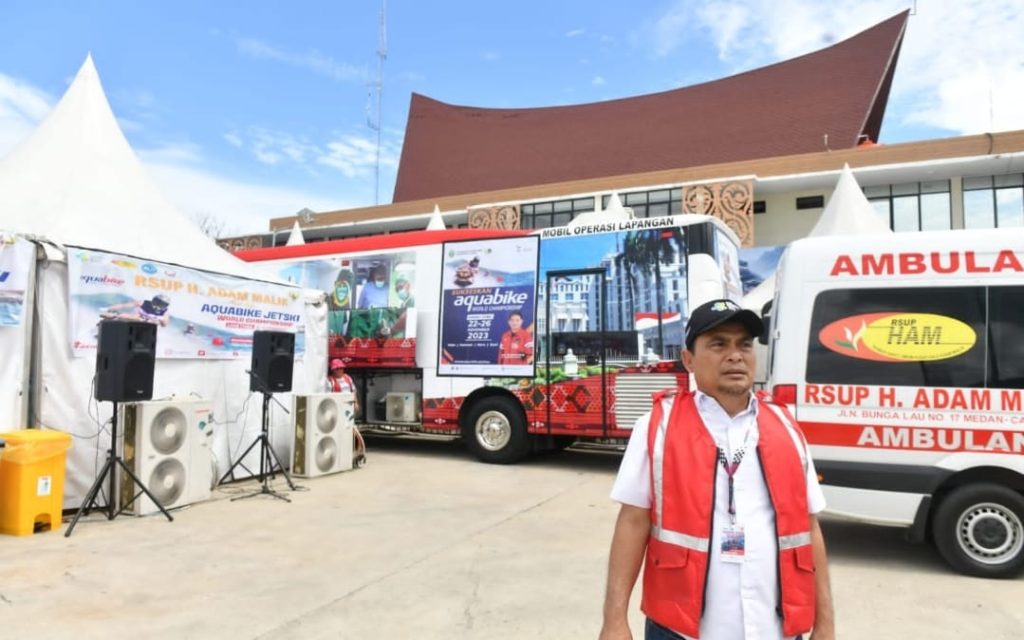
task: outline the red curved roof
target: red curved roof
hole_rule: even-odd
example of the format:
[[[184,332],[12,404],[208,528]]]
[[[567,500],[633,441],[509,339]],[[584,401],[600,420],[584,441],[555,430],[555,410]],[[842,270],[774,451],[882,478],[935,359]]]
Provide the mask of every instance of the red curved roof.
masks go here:
[[[825,150],[824,134],[831,149],[853,148],[862,133],[877,141],[893,75],[909,12],[903,12],[842,42],[804,56],[715,81],[659,93],[590,104],[526,109],[491,109],[450,105],[413,93],[393,200],[399,202],[557,182],[713,164]]]

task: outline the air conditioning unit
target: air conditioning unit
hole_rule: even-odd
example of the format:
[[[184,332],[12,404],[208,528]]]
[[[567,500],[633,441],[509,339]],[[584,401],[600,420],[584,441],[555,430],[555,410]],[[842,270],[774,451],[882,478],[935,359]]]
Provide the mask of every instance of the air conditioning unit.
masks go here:
[[[124,460],[165,509],[188,505],[209,499],[214,475],[210,444],[212,434],[210,402],[201,400],[172,400],[134,403],[122,405],[121,422],[124,438]],[[135,484],[127,474],[121,473],[121,505],[124,510],[141,516],[159,512],[158,507]]]
[[[350,393],[324,393],[293,396],[294,437],[292,467],[292,475],[309,478],[352,469],[353,459],[354,396]]]
[[[419,411],[420,407],[419,394],[412,392],[391,392],[386,394],[386,421],[400,423],[414,423],[419,421]]]

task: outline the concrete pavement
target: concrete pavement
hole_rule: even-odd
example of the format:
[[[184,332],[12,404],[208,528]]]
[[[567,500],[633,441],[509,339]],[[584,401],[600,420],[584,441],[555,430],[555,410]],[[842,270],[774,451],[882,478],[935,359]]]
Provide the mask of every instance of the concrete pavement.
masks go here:
[[[615,454],[572,451],[542,456],[512,467],[477,464],[456,442],[397,439],[372,440],[367,468],[340,475],[298,482],[309,490],[291,493],[292,505],[263,496],[232,503],[228,498],[256,487],[251,481],[217,491],[215,500],[176,512],[173,524],[159,517],[82,521],[69,540],[53,532],[25,538],[0,537],[0,638],[225,638],[344,639],[382,638],[453,639],[597,638],[608,548],[617,507],[606,499],[619,459]],[[930,547],[905,544],[898,530],[826,520],[825,532],[830,548],[841,638],[1007,639],[1024,637],[1024,581],[979,581],[952,574]],[[634,603],[632,622],[636,638],[642,638],[642,620]]]

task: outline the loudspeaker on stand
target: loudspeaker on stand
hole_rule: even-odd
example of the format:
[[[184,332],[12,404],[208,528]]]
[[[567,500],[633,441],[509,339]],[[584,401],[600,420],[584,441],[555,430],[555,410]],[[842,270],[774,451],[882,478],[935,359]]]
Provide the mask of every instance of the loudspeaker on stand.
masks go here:
[[[152,399],[157,329],[155,324],[139,321],[103,320],[99,325],[96,366],[95,398],[100,401],[128,402]]]
[[[251,370],[254,376],[250,376],[250,391],[289,392],[292,386],[295,334],[286,332],[268,331],[254,331]],[[261,383],[266,385],[266,389],[261,388]]]

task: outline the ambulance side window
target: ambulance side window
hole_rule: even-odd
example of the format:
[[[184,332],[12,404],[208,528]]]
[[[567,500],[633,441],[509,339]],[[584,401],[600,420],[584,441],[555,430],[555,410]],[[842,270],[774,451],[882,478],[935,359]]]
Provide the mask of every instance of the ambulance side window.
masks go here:
[[[806,381],[816,383],[941,387],[984,387],[986,377],[986,335],[985,324],[986,292],[984,287],[915,287],[909,288],[847,289],[823,291],[816,297],[813,308],[807,360]],[[950,348],[948,344],[953,331],[949,322],[966,324],[975,333],[972,340],[965,339]],[[950,351],[954,355],[938,359],[916,359],[914,353],[935,353],[936,349]],[[931,314],[947,319],[932,325],[918,314]],[[1024,376],[1021,369],[1024,365],[1015,363],[1017,376]],[[1019,324],[1007,330],[1021,334]]]
[[[1024,287],[989,287],[989,387],[1024,389]]]

